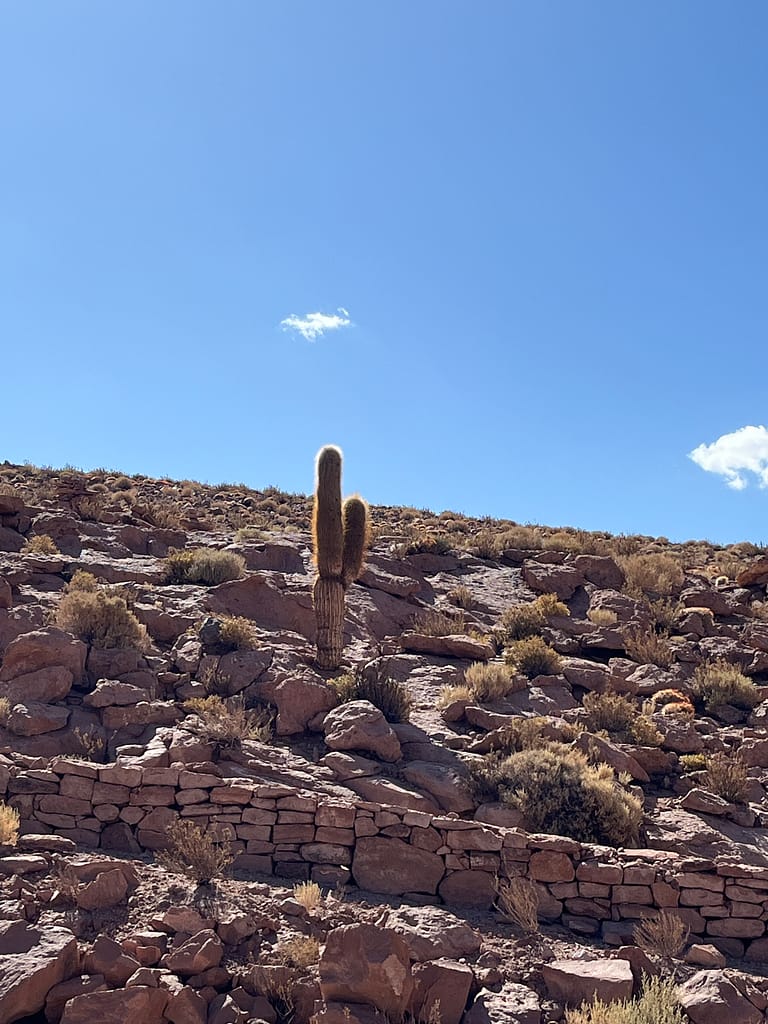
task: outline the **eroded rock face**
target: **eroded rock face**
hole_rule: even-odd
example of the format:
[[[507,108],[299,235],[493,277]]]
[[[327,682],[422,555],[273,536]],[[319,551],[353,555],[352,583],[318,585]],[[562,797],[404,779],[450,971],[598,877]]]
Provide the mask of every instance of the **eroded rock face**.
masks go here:
[[[358,840],[355,849],[351,871],[359,888],[373,892],[395,894],[414,892],[435,894],[444,872],[443,859],[435,853],[415,847],[396,838],[371,837]]]
[[[68,929],[56,927],[34,928],[21,921],[0,923],[0,1021],[9,1024],[21,1018],[35,1014],[44,1008],[49,991],[55,986],[76,974],[78,967],[77,939]]]
[[[377,1008],[392,1018],[398,1018],[404,1011],[411,997],[413,986],[408,948],[403,938],[393,931],[367,924],[356,924],[334,929],[328,935],[319,963],[321,994],[326,1001],[346,1001],[368,1004]]]
[[[404,906],[391,914],[387,923],[388,927],[402,935],[408,946],[412,961],[424,961],[442,958],[458,958],[472,955],[480,949],[481,938],[479,933],[447,909],[435,906],[413,907]]]

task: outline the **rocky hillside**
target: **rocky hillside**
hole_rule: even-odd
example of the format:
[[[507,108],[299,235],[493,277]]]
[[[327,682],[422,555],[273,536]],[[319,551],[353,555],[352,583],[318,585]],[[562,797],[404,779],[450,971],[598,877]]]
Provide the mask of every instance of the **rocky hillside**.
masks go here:
[[[768,1004],[768,809],[768,554],[754,545],[671,544],[663,538],[619,537],[399,508],[372,508],[372,535],[363,573],[346,591],[344,662],[337,671],[317,669],[309,497],[275,491],[0,464],[0,894],[0,1021],[102,1021],[372,1024],[385,1018],[442,1024],[655,1024],[764,1021]],[[613,1009],[589,1009],[596,995]]]

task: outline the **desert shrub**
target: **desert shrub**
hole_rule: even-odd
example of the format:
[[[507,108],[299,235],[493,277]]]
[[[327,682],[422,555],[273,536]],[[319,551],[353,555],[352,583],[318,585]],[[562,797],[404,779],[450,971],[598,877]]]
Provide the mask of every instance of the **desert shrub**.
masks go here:
[[[2,697],[0,700],[0,726],[6,727],[11,710],[11,705],[10,700],[6,697]]]
[[[69,593],[74,591],[87,592],[95,592],[99,589],[99,585],[95,576],[87,571],[78,569],[76,570],[71,579],[65,588],[65,592]]]
[[[659,598],[655,600],[648,601],[647,605],[651,615],[656,632],[669,632],[676,623],[682,610],[678,601],[670,598]]]
[[[75,590],[69,589],[61,598],[56,609],[55,622],[61,628],[72,633],[88,644],[101,648],[142,649],[148,644],[146,630],[129,608],[124,598],[103,590]]]
[[[540,637],[534,636],[528,638],[515,641],[510,644],[506,656],[507,663],[530,679],[534,679],[537,675],[552,675],[560,672],[562,665],[560,655]]]
[[[253,623],[250,619],[240,616],[222,616],[219,621],[219,633],[221,642],[231,650],[248,650],[256,648],[258,644]]]
[[[317,963],[320,955],[320,943],[317,937],[306,935],[296,935],[281,943],[275,950],[276,955],[281,962],[287,966],[298,968],[305,968]]]
[[[293,890],[293,895],[297,902],[309,912],[315,910],[322,902],[322,895],[320,887],[315,881],[306,881],[295,884]]]
[[[502,915],[516,925],[526,934],[535,934],[538,930],[538,917],[539,899],[537,887],[532,881],[521,877],[514,877],[507,880],[497,880],[496,887],[496,906]]]
[[[501,751],[507,754],[523,750],[545,746],[544,731],[549,720],[545,717],[536,716],[530,717],[521,715],[515,717],[498,729],[492,738],[492,751]]]
[[[683,1012],[679,1004],[675,981],[645,975],[640,995],[632,999],[605,1004],[600,1000],[583,1004],[579,1009],[566,1009],[565,1024],[688,1024],[688,1017]]]
[[[544,546],[539,528],[532,526],[516,526],[508,529],[499,535],[498,542],[501,550],[508,549],[539,550]]]
[[[587,613],[587,618],[595,625],[602,627],[611,627],[616,625],[618,621],[618,616],[616,612],[606,608],[590,609]]]
[[[589,693],[584,697],[583,705],[587,713],[587,728],[593,732],[605,731],[624,742],[633,742],[647,746],[659,746],[664,738],[647,715],[638,711],[633,701],[624,695],[609,691],[604,693]]]
[[[692,681],[693,694],[703,703],[705,710],[717,716],[719,710],[728,705],[744,711],[749,711],[760,702],[760,692],[755,683],[741,672],[738,667],[723,660],[719,660],[697,666]]]
[[[422,634],[432,636],[448,636],[458,634],[466,634],[468,627],[463,613],[451,614],[437,610],[431,609],[417,615],[414,624],[415,631]]]
[[[625,651],[630,658],[640,664],[653,664],[663,668],[671,667],[675,659],[674,652],[670,644],[666,633],[659,634],[652,629],[643,629],[639,627],[635,627],[626,631],[624,638]]]
[[[120,475],[114,480],[112,484],[113,489],[119,491],[127,491],[132,489],[133,483],[131,479],[124,475]]]
[[[472,554],[479,558],[492,561],[498,559],[501,552],[500,538],[496,533],[491,530],[480,530],[467,546],[467,550]]]
[[[635,943],[647,952],[660,956],[670,958],[678,957],[682,952],[688,939],[690,929],[675,912],[663,910],[655,916],[643,919],[634,929],[633,936]]]
[[[52,537],[46,534],[40,534],[27,539],[20,553],[25,554],[55,555],[61,553]]]
[[[186,819],[178,819],[168,829],[168,845],[166,850],[157,852],[154,860],[169,871],[191,878],[200,884],[205,884],[222,875],[232,862],[233,857],[228,843],[218,843],[208,833],[193,822]]]
[[[401,683],[389,676],[384,668],[374,665],[367,665],[352,674],[347,673],[330,680],[337,692],[342,703],[357,700],[366,700],[379,709],[391,724],[409,721],[412,703],[406,687]]]
[[[245,561],[241,555],[228,551],[222,551],[209,548],[197,548],[172,551],[165,560],[165,582],[179,584],[196,584],[212,586],[240,578],[245,573]]]
[[[470,689],[475,699],[481,702],[497,700],[506,696],[512,687],[513,675],[510,669],[507,665],[496,662],[483,663],[475,662],[466,669],[464,676],[465,683]]]
[[[203,698],[192,698],[184,702],[185,710],[196,717],[189,724],[189,729],[206,742],[213,743],[219,750],[237,748],[246,740],[257,740],[267,743],[271,737],[272,725],[272,715],[266,708],[248,709],[243,699],[239,697],[224,699],[214,694]]]
[[[0,801],[0,846],[15,846],[18,840],[19,824],[19,812],[14,808]]]
[[[262,528],[252,525],[247,525],[241,527],[236,530],[234,538],[236,543],[240,544],[251,543],[257,543],[265,540],[267,535]]]
[[[708,757],[706,764],[706,773],[703,780],[705,788],[730,802],[745,803],[749,784],[746,765],[740,757],[718,752]]]
[[[680,592],[684,582],[684,572],[677,560],[670,555],[660,553],[652,554],[635,554],[619,558],[619,563],[626,576],[624,587],[626,592],[635,596],[645,595],[653,598],[670,597]]]
[[[545,623],[540,611],[536,608],[534,603],[518,604],[505,610],[501,618],[501,626],[508,640],[512,641],[524,639],[537,634],[543,627]]]
[[[539,633],[547,623],[548,619],[557,616],[568,616],[570,612],[566,605],[560,601],[555,594],[542,594],[532,602],[516,605],[506,609],[501,618],[501,626],[508,641],[522,640],[535,635]]]
[[[760,601],[758,600],[753,602],[749,607],[749,614],[754,618],[760,621],[768,621],[768,601]]]
[[[447,555],[454,549],[452,539],[446,534],[434,534],[414,527],[409,532],[405,541],[399,546],[397,553],[401,558],[414,554],[422,554]]]
[[[591,766],[581,752],[559,744],[550,744],[545,747],[525,750],[509,755],[491,767],[491,778],[496,784],[502,800],[522,813],[528,828],[534,831],[569,836],[581,842],[606,843],[612,845],[630,845],[637,840],[643,812],[640,800],[617,784],[613,771],[606,765]]]
[[[449,592],[447,596],[449,602],[453,605],[462,609],[469,610],[473,607],[475,603],[472,591],[464,585],[460,585]]]
[[[704,771],[707,766],[707,758],[705,754],[700,753],[694,754],[684,754],[680,755],[679,760],[684,772],[689,773]]]
[[[467,765],[467,785],[470,793],[476,804],[500,801],[501,796],[501,788],[504,777],[503,771],[504,755],[498,752],[494,752],[483,757],[472,758]]]

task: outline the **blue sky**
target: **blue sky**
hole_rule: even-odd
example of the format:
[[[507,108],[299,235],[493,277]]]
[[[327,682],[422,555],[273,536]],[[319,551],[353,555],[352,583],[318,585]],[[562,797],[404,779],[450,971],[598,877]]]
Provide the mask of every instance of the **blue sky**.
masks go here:
[[[345,488],[378,503],[452,509],[530,522],[721,541],[768,540],[768,423],[765,342],[768,323],[768,66],[765,61],[768,9],[762,0],[665,2],[392,0],[378,4],[349,0],[130,0],[41,0],[0,6],[0,364],[3,384],[0,458],[310,491],[316,448],[337,442],[345,451]]]

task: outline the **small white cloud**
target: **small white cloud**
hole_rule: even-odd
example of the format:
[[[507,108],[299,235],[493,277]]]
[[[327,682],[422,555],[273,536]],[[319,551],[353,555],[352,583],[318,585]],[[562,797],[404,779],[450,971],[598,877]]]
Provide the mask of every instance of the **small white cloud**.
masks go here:
[[[293,314],[280,322],[284,330],[292,330],[298,332],[305,340],[313,341],[328,331],[350,326],[351,322],[348,311],[342,307],[338,307],[336,314],[327,314],[319,312],[308,313],[301,317]]]
[[[748,486],[749,480],[748,474],[754,474],[760,488],[768,488],[768,427],[749,425],[722,436],[710,444],[702,444],[689,453],[689,457],[705,471],[715,473],[722,476],[729,487],[736,490],[743,490]]]

